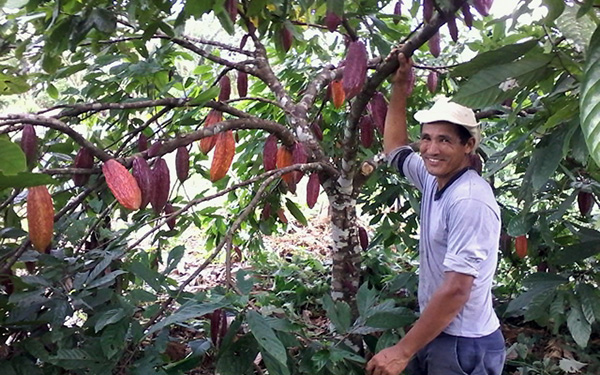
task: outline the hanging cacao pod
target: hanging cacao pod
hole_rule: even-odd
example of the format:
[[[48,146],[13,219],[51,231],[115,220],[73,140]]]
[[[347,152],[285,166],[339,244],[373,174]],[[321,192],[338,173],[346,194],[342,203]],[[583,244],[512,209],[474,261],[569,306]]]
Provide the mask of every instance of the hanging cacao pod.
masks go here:
[[[517,256],[522,259],[526,257],[528,249],[528,244],[527,237],[524,235],[520,236],[515,237],[515,248]]]
[[[470,6],[468,2],[466,2],[461,6],[461,11],[463,15],[463,19],[465,23],[466,26],[470,29],[472,28],[473,20],[473,16],[470,10]]]
[[[148,138],[144,133],[140,133],[140,134],[138,138],[137,147],[139,152],[142,152],[148,149]]]
[[[132,174],[139,186],[141,192],[142,200],[141,198],[140,208],[144,209],[151,201],[154,190],[153,178],[152,177],[152,172],[146,160],[141,157],[137,156],[133,158]]]
[[[135,179],[124,166],[114,159],[110,159],[103,164],[102,169],[107,185],[119,203],[128,209],[133,210],[139,209],[141,204],[141,191]]]
[[[235,23],[237,18],[238,12],[238,1],[236,0],[226,0],[225,7],[227,11],[232,22],[233,23]]]
[[[441,52],[440,43],[440,37],[439,32],[436,32],[428,41],[428,45],[430,53],[435,57],[438,58]]]
[[[320,190],[320,182],[319,178],[318,173],[314,172],[310,174],[306,190],[306,196],[307,204],[309,208],[313,208],[316,203],[317,202]]]
[[[320,116],[312,122],[310,126],[313,133],[317,139],[317,140],[322,141],[323,139],[323,134],[320,124],[322,119]]]
[[[285,224],[288,224],[288,220],[282,207],[277,210],[277,215],[281,222]]]
[[[168,217],[166,221],[167,224],[170,229],[170,230],[174,230],[176,225],[176,217],[172,215],[175,211],[174,207],[169,203],[167,203],[164,208],[164,212],[167,217]]]
[[[160,140],[158,140],[155,142],[149,147],[147,155],[150,158],[154,157],[158,155],[159,155],[162,145],[162,141]]]
[[[94,161],[94,157],[92,153],[87,149],[82,147],[78,152],[75,158],[73,166],[76,168],[89,169],[93,168]],[[75,186],[84,186],[88,182],[90,175],[88,174],[75,174],[72,176]]]
[[[202,153],[207,154],[211,151],[215,144],[216,140],[216,135],[212,135],[214,136],[205,137],[200,140],[200,149]],[[222,113],[219,111],[213,109],[209,113],[206,118],[204,127],[210,126],[223,120]]]
[[[454,14],[450,14],[447,19],[447,25],[449,32],[450,35],[452,39],[455,43],[458,41],[458,29],[456,24],[456,20]]]
[[[241,97],[245,97],[247,96],[248,88],[248,77],[247,73],[242,71],[238,71],[237,79],[237,83],[238,95]]]
[[[293,159],[292,152],[289,151],[285,145],[281,145],[277,150],[276,163],[276,168],[284,168],[289,166],[293,164]],[[295,192],[295,181],[294,177],[292,173],[287,173],[283,175],[282,174],[282,178],[287,185],[291,192]]]
[[[434,7],[434,0],[423,0],[423,18],[425,22],[425,23],[429,23],[433,15]]]
[[[250,36],[249,34],[245,34],[241,39],[239,48],[242,49],[244,49],[245,45],[246,45],[247,41]]]
[[[230,130],[218,134],[215,146],[215,153],[214,151],[210,171],[210,178],[212,182],[217,181],[226,176],[235,155],[235,139],[232,131]]]
[[[27,166],[31,169],[35,165],[37,161],[38,145],[38,141],[34,127],[28,124],[23,127],[21,140],[20,145],[24,153],[26,158],[26,162]]]
[[[264,221],[268,220],[271,216],[272,212],[271,204],[267,202],[265,204],[261,213],[261,220]]]
[[[189,152],[186,146],[182,146],[177,149],[175,163],[176,161],[176,174],[178,178],[181,183],[188,179],[190,166],[189,164],[190,158]]]
[[[36,250],[41,253],[45,253],[52,241],[54,225],[54,208],[52,198],[46,186],[36,186],[28,188],[27,205],[27,220],[30,240]]]
[[[305,164],[308,160],[308,156],[305,148],[303,144],[299,142],[294,144],[292,155],[292,164]],[[302,171],[295,171],[294,174],[296,185],[300,181],[304,174]]]
[[[332,11],[327,10],[325,18],[325,24],[327,28],[330,32],[333,32],[337,30],[338,26],[342,23],[342,19],[339,15]]]
[[[267,138],[264,145],[263,150],[263,164],[265,171],[272,170],[276,168],[277,152],[277,138],[274,134],[270,134]]]
[[[293,43],[293,35],[292,33],[286,25],[284,25],[280,30],[280,38],[282,47],[285,52],[288,52],[291,47]]]
[[[437,91],[438,79],[438,75],[436,71],[430,71],[427,81],[427,85],[429,92],[433,94]]]
[[[366,148],[370,148],[372,146],[374,137],[374,128],[373,123],[370,116],[363,115],[359,122],[360,141],[362,146]]]
[[[578,206],[580,213],[582,217],[586,217],[590,214],[594,204],[594,195],[591,193],[584,191],[579,191],[577,198]]]
[[[388,106],[386,100],[381,92],[375,92],[369,103],[369,109],[371,116],[376,128],[378,129],[381,134],[383,134],[385,125],[385,121],[387,113]]]
[[[218,341],[219,329],[221,321],[221,309],[216,309],[216,311],[215,309],[211,315],[210,326],[211,341],[216,348],[218,345]]]
[[[334,80],[330,83],[331,89],[331,94],[333,103],[335,108],[341,108],[345,100],[345,94],[343,86],[343,80]]]
[[[221,319],[219,333],[218,342],[219,348],[222,344],[222,342],[228,330],[228,326],[226,310],[225,309],[221,309]],[[241,252],[237,246],[233,249],[239,256],[240,262],[241,260]]]
[[[220,92],[218,98],[219,101],[226,101],[230,99],[231,91],[231,83],[230,79],[226,73],[225,75],[223,75],[219,81],[220,88]]]
[[[165,160],[159,157],[152,168],[151,179],[153,186],[153,191],[150,202],[153,209],[158,216],[163,210],[168,201],[170,186],[170,174],[169,169]]]
[[[360,41],[353,41],[349,45],[345,61],[343,85],[346,101],[356,96],[362,88],[366,80],[368,55],[364,43]]]
[[[367,232],[365,228],[361,226],[358,227],[359,242],[361,247],[363,251],[366,250],[367,250],[369,241]]]
[[[488,16],[493,2],[493,0],[473,0],[473,5],[479,14],[483,16]]]
[[[473,169],[480,175],[482,174],[483,164],[480,156],[476,153],[469,155],[469,159],[470,167]]]
[[[394,7],[394,12],[392,13],[396,16],[393,21],[394,24],[398,24],[399,22],[399,18],[401,15],[401,11],[402,3],[400,0],[398,1],[397,1]]]

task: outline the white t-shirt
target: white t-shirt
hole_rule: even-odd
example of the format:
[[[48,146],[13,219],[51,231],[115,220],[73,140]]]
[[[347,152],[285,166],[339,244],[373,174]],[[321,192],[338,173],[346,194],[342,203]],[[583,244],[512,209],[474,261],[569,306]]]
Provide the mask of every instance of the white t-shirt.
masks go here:
[[[446,334],[465,337],[481,337],[493,333],[499,326],[499,321],[493,309],[491,289],[497,262],[501,224],[499,208],[489,184],[472,169],[466,169],[454,176],[442,190],[438,192],[436,178],[427,172],[422,158],[406,145],[391,152],[387,160],[394,166],[413,184],[422,192],[420,216],[420,233],[419,250],[420,262],[418,296],[420,310],[424,310],[433,294],[443,283],[445,272],[452,271],[473,276],[474,281],[469,299],[464,307],[444,331]]]

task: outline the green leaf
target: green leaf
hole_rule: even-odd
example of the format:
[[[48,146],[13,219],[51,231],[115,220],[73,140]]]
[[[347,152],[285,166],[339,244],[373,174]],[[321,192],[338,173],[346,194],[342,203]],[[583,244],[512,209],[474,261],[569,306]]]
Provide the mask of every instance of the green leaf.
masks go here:
[[[100,344],[103,352],[106,358],[110,359],[118,353],[123,349],[126,343],[127,328],[128,326],[127,322],[123,322],[119,324],[112,324],[107,327],[103,329],[102,335],[100,338]]]
[[[303,214],[299,207],[292,201],[290,199],[286,198],[286,206],[287,208],[294,218],[304,226],[308,225],[308,222],[306,218]]]
[[[252,334],[248,334],[238,339],[230,346],[219,351],[219,358],[217,362],[217,373],[224,375],[247,375],[254,374],[254,368],[253,363],[259,351],[259,347],[257,344],[256,340]]]
[[[18,76],[11,76],[0,72],[0,95],[7,95],[20,94],[28,91],[30,88],[25,78]]]
[[[245,315],[251,331],[261,348],[261,350],[269,354],[278,362],[287,369],[287,354],[285,348],[277,336],[264,317],[255,311],[251,310]]]
[[[550,23],[557,19],[563,12],[565,9],[565,4],[564,0],[544,0],[544,3],[548,9],[548,13],[544,21],[547,23]]]
[[[567,326],[573,338],[577,344],[582,348],[586,347],[590,337],[591,333],[591,326],[584,316],[579,306],[572,306],[567,318]]]
[[[361,285],[358,291],[356,297],[357,306],[360,316],[366,317],[370,309],[375,305],[377,298],[377,294],[376,290],[368,287],[368,283],[366,282]]]
[[[198,95],[190,100],[189,104],[192,105],[202,106],[203,105],[207,102],[215,98],[219,95],[220,90],[219,86],[213,86],[208,89],[204,91],[203,91]]]
[[[387,301],[372,308],[369,313],[365,323],[367,326],[382,329],[388,329],[399,328],[407,325],[413,323],[416,319],[415,313],[409,309],[402,307],[395,307],[393,301]]]
[[[327,12],[330,12],[335,14],[343,18],[344,14],[344,1],[342,0],[327,0],[326,6]]]
[[[48,185],[53,185],[57,182],[50,176],[45,174],[25,172],[22,172],[12,176],[6,176],[0,172],[0,190],[10,187],[15,188],[24,188],[33,186]]]
[[[113,324],[118,322],[126,316],[126,312],[122,307],[117,309],[112,309],[104,312],[100,314],[94,326],[95,332],[97,333],[101,330],[108,325]]]
[[[577,13],[577,18],[580,18],[587,14],[593,7],[595,3],[595,0],[584,0],[584,2],[582,6],[580,8]]]
[[[588,49],[583,81],[581,86],[580,105],[580,113],[581,127],[583,131],[590,154],[597,165],[600,165],[600,27],[598,27],[592,36]]]
[[[600,321],[600,294],[598,290],[589,284],[580,284],[576,286],[576,291],[580,301],[581,301],[582,311],[588,322],[592,324],[596,321]]]
[[[534,191],[539,191],[546,183],[554,173],[563,157],[563,145],[570,142],[570,138],[567,134],[569,129],[564,127],[559,131],[555,131],[546,136],[539,142],[534,151],[527,169],[526,178],[530,177]]]
[[[521,315],[534,298],[541,294],[546,294],[550,292],[554,292],[558,286],[567,283],[568,280],[558,275],[546,273],[535,273],[523,280],[523,285],[529,289],[510,302],[504,314],[507,316],[514,314]]]
[[[257,280],[252,277],[246,277],[250,274],[248,272],[242,269],[240,269],[236,274],[236,284],[238,288],[244,295],[248,295],[254,286],[254,285],[256,281]]]
[[[342,301],[338,301],[334,302],[330,296],[327,294],[323,296],[322,301],[328,317],[336,328],[337,332],[342,334],[348,332],[352,322],[350,321],[352,320],[350,306],[346,302]]]
[[[209,302],[203,303],[195,301],[190,301],[181,306],[178,310],[161,321],[152,326],[145,335],[148,336],[155,332],[156,332],[169,325],[176,323],[184,322],[190,319],[200,317],[206,314],[212,313],[215,310],[226,306],[228,304],[225,300],[221,300],[214,302]]]
[[[169,251],[167,262],[167,266],[163,272],[164,275],[168,275],[171,271],[175,269],[183,257],[185,253],[185,247],[180,245],[175,247]]]
[[[161,280],[164,280],[164,276],[140,262],[136,261],[129,265],[129,271],[146,282],[149,286],[157,292],[162,291]]]
[[[89,17],[95,28],[101,32],[108,34],[111,34],[115,32],[117,24],[117,20],[113,13],[105,9],[95,8],[90,13]]]
[[[600,240],[594,240],[592,241],[586,241],[563,247],[555,256],[553,259],[553,263],[557,265],[567,265],[575,263],[600,253]]]
[[[0,138],[0,172],[7,176],[11,175],[15,175],[20,172],[23,172],[27,170],[26,160],[25,155],[20,146],[12,142],[8,139],[4,138]]]

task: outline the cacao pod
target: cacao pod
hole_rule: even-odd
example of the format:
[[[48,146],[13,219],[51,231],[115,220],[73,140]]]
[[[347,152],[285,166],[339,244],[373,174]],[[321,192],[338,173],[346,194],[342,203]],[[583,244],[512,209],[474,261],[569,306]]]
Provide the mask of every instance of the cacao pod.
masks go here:
[[[434,7],[434,0],[423,0],[423,18],[425,22],[425,23],[429,23],[433,15]]]
[[[219,328],[221,321],[221,309],[218,309],[214,310],[211,316],[210,332],[211,336],[211,340],[214,346],[217,347],[218,343]]]
[[[20,145],[24,153],[26,158],[26,162],[27,166],[31,169],[35,165],[37,160],[38,146],[38,141],[34,127],[28,124],[23,127],[21,140]]]
[[[473,20],[473,16],[470,10],[470,6],[467,1],[462,5],[461,9],[463,16],[464,21],[466,26],[470,29],[472,28]]]
[[[178,178],[181,183],[188,179],[190,166],[189,164],[190,156],[186,146],[182,146],[177,149],[175,162],[176,164],[176,174]]]
[[[265,171],[272,170],[276,168],[277,153],[277,138],[274,134],[270,134],[267,138],[264,145],[263,150],[263,164]]]
[[[235,139],[232,131],[229,130],[218,134],[215,146],[215,152],[214,152],[210,170],[210,178],[212,182],[218,181],[226,175],[232,163],[235,153]]]
[[[172,215],[175,211],[174,207],[169,203],[167,203],[164,208],[164,212],[167,217],[166,224],[167,222],[167,224],[171,231],[175,228],[176,224],[176,216]]]
[[[510,253],[511,238],[506,231],[502,230],[500,236],[500,242],[499,240],[500,249],[504,255],[508,256]]]
[[[456,24],[456,20],[454,14],[450,14],[447,18],[447,28],[448,26],[449,33],[452,39],[455,43],[458,41],[458,29]]]
[[[277,152],[276,161],[276,168],[282,168],[287,167],[293,164],[293,159],[292,152],[289,151],[286,146],[283,145],[278,148]],[[282,178],[287,185],[291,192],[295,192],[295,179],[292,173],[287,173],[283,175],[282,174]]]
[[[483,16],[488,16],[493,2],[493,0],[473,0],[473,5],[479,14]]]
[[[280,30],[280,38],[282,47],[285,52],[288,52],[291,47],[293,43],[293,37],[292,33],[286,25],[284,25]]]
[[[577,196],[578,206],[581,216],[585,217],[589,215],[590,214],[594,204],[594,198],[593,194],[585,191],[580,191]]]
[[[317,202],[320,190],[320,182],[318,173],[315,172],[310,174],[309,179],[307,185],[306,194],[307,204],[309,208],[313,208],[316,203]]]
[[[91,169],[94,163],[94,157],[89,150],[85,148],[81,148],[78,152],[75,158],[73,166],[76,168]],[[90,175],[88,174],[74,174],[73,177],[74,184],[77,186],[84,186],[89,179]]]
[[[219,334],[219,348],[222,344],[222,342],[228,330],[228,326],[226,310],[225,309],[221,309],[221,318]],[[236,247],[237,251],[240,255],[240,260],[241,258],[241,252],[237,246]]]
[[[170,176],[169,169],[165,160],[159,157],[152,168],[151,179],[154,189],[152,194],[150,203],[155,213],[159,215],[163,210],[168,201],[170,186]]]
[[[235,23],[237,18],[238,12],[238,1],[236,0],[226,0],[226,1],[225,5],[232,23],[236,24]]]
[[[525,235],[521,235],[523,236],[517,236],[515,239],[515,248],[517,256],[522,259],[526,257],[528,249],[528,243],[527,239]]]
[[[385,127],[385,121],[387,114],[388,105],[382,93],[380,92],[375,92],[369,103],[369,110],[371,114],[372,119],[376,127],[382,135]]]
[[[320,116],[312,122],[310,126],[313,133],[317,139],[317,140],[322,141],[323,139],[323,133],[321,129],[320,123],[322,119]]]
[[[335,80],[330,83],[331,87],[331,95],[334,106],[334,107],[340,109],[343,104],[345,100],[345,94],[343,86],[343,80]]]
[[[469,155],[469,159],[470,167],[476,171],[480,176],[483,168],[483,164],[481,159],[479,155],[475,153]]]
[[[54,225],[54,208],[52,198],[46,186],[36,186],[28,188],[27,205],[27,219],[30,240],[36,250],[41,253],[45,253],[52,241]]]
[[[154,190],[153,178],[152,177],[152,172],[146,160],[138,156],[133,158],[132,174],[139,186],[141,192],[142,200],[141,198],[140,208],[144,209],[151,201]]]
[[[154,157],[158,155],[159,155],[162,145],[162,141],[158,140],[155,142],[149,147],[147,155],[150,158]]]
[[[401,0],[400,0],[398,1],[397,1],[394,7],[394,12],[392,13],[396,16],[393,21],[394,24],[398,24],[399,22],[399,18],[401,15],[401,10],[402,4]]]
[[[292,155],[292,164],[305,164],[308,160],[308,156],[305,148],[303,144],[299,142],[296,142],[293,148]],[[302,171],[295,171],[294,174],[296,185],[300,181],[304,174]]]
[[[427,85],[429,92],[433,94],[437,91],[438,79],[438,75],[436,71],[430,71],[427,81]]]
[[[107,185],[119,203],[129,210],[136,210],[140,208],[142,198],[141,195],[141,191],[135,179],[124,166],[114,159],[110,159],[103,164],[102,169]]]
[[[241,39],[239,48],[242,49],[244,49],[245,45],[246,45],[247,41],[250,36],[249,34],[245,34]]]
[[[138,138],[137,147],[139,152],[142,152],[148,149],[148,138],[144,133],[140,133],[140,134]]]
[[[370,116],[362,116],[359,122],[360,140],[362,146],[368,148],[372,147],[374,136],[374,128],[373,123]]]
[[[202,153],[207,154],[211,151],[214,146],[216,142],[216,135],[212,135],[214,136],[205,137],[200,140],[200,149]],[[213,109],[209,113],[206,118],[204,127],[206,127],[222,121],[223,119],[221,112]]]
[[[327,10],[325,18],[325,24],[327,28],[330,32],[334,32],[342,22],[342,18],[337,14],[335,12]]]
[[[241,97],[245,97],[247,96],[248,88],[248,77],[247,73],[242,71],[238,71],[237,79],[237,83],[238,95]]]
[[[277,210],[277,215],[281,222],[285,224],[288,224],[288,220],[282,207]]]
[[[226,101],[230,99],[231,91],[231,82],[229,77],[225,74],[219,81],[220,88],[220,92],[218,98],[219,101]]]
[[[345,61],[343,85],[346,100],[348,100],[356,96],[360,91],[365,83],[367,71],[367,65],[368,57],[366,48],[363,42],[359,41],[353,41],[349,45]]]
[[[358,227],[359,242],[361,247],[363,251],[367,249],[368,247],[369,240],[368,239],[368,235],[366,229],[361,226]]]
[[[430,53],[435,57],[438,58],[441,52],[440,43],[440,37],[439,32],[436,32],[428,41],[428,45]]]
[[[268,220],[271,216],[272,212],[271,204],[267,202],[265,204],[261,213],[261,220],[264,221]]]

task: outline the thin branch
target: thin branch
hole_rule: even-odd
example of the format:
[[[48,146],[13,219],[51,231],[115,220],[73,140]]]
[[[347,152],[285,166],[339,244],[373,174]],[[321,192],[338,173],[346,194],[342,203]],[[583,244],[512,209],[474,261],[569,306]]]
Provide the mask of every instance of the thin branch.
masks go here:
[[[122,110],[131,109],[140,109],[144,108],[168,106],[173,107],[181,107],[186,106],[190,99],[188,98],[163,98],[165,99],[149,100],[139,100],[116,103],[91,103],[72,105],[66,107],[71,108],[62,112],[57,115],[52,117],[56,118],[69,117],[74,117],[87,112],[97,112],[105,110],[111,110],[118,109]]]
[[[0,274],[6,274],[7,271],[14,265],[21,255],[25,252],[29,245],[31,243],[29,239],[28,239],[24,241],[8,259],[2,267],[0,267]]]
[[[13,202],[13,201],[18,195],[21,191],[21,189],[14,189],[13,193],[0,205],[0,211],[4,209],[6,207]]]
[[[98,173],[102,170],[99,168],[93,168],[89,169],[85,168],[67,167],[63,168],[50,168],[39,171],[41,173],[49,175],[64,175],[85,174],[89,175]]]
[[[186,36],[183,38],[193,42],[219,47],[220,49],[246,55],[251,57],[254,56],[254,51],[249,51],[236,47],[231,46],[226,44],[214,41],[198,38],[190,36]]]
[[[281,104],[273,100],[265,98],[257,97],[251,97],[245,96],[247,97],[243,97],[231,99],[224,102],[228,104],[240,101],[247,101],[245,100],[263,102],[277,107],[283,110],[285,110],[285,108],[281,106]]]

